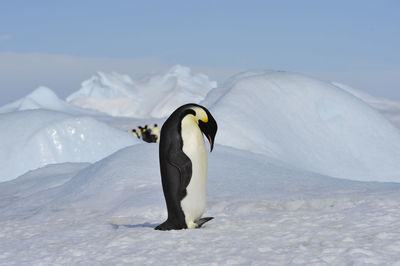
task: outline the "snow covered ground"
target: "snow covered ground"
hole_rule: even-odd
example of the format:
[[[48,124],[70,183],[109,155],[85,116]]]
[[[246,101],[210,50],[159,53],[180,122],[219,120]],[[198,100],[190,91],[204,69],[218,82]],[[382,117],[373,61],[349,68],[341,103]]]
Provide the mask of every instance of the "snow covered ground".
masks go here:
[[[215,90],[204,75],[193,75],[184,67],[175,67],[165,73],[150,75],[144,80],[166,80],[175,72],[174,80],[185,80],[186,84],[168,87],[168,92],[157,93],[161,88],[147,84],[151,95],[173,95],[161,105],[141,91],[141,114],[124,113],[120,108],[117,114],[125,117],[108,116],[118,98],[129,97],[129,106],[137,102],[130,77],[112,74],[106,86],[91,82],[92,90],[81,90],[72,95],[85,95],[91,99],[93,111],[76,106],[57,98],[49,89],[41,89],[21,100],[1,108],[0,123],[5,126],[1,132],[0,153],[1,163],[0,182],[0,265],[138,265],[142,264],[171,265],[236,265],[400,265],[400,135],[400,131],[380,113],[387,104],[394,116],[398,115],[395,103],[380,99],[378,108],[372,99],[340,84],[325,83],[294,73],[263,71],[240,73]],[[152,229],[167,217],[159,173],[157,144],[140,143],[126,130],[145,124],[162,123],[168,111],[191,99],[208,106],[219,124],[214,151],[209,154],[209,175],[206,216],[216,217],[201,229],[162,232]],[[121,95],[123,87],[129,92],[127,97]]]

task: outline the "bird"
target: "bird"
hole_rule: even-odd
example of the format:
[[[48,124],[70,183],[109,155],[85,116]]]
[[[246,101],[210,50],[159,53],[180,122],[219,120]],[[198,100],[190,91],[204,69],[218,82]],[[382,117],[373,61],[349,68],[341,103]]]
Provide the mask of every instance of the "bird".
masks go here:
[[[137,133],[136,129],[132,129],[131,132],[131,134],[135,136],[140,139],[138,132]]]
[[[139,126],[138,127],[139,130],[137,131],[139,138],[139,139],[143,139],[143,129],[144,131],[143,127]]]
[[[154,124],[154,125],[151,131],[151,135],[153,136],[153,140],[156,140],[153,142],[159,142],[160,140],[160,131],[157,124]]]
[[[146,127],[142,128],[142,132],[141,137],[142,135],[142,140],[149,143],[153,142],[152,140],[151,133],[151,129],[147,126],[149,125],[145,125],[145,126]]]
[[[203,134],[206,136],[210,144],[210,152],[213,150],[215,137],[217,130],[217,123],[209,111],[204,107],[198,104],[190,103],[177,108],[168,118],[162,126],[161,130],[159,146],[159,157],[162,186],[168,213],[168,219],[154,229],[159,230],[173,230],[199,228],[205,223],[214,218],[208,217],[201,218],[205,210],[206,204],[206,190],[208,163],[206,148]]]

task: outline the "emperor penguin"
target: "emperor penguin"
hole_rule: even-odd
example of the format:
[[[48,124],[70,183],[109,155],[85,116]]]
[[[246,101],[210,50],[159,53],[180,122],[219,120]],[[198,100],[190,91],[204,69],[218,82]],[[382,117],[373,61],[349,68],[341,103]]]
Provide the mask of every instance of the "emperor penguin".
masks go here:
[[[140,138],[138,132],[137,133],[136,129],[132,129],[131,132],[131,134],[137,137],[138,138]]]
[[[159,143],[160,139],[160,131],[157,124],[154,124],[154,127],[152,128],[152,132],[151,130],[153,136],[155,136],[155,142]]]
[[[210,151],[213,150],[215,136],[217,131],[217,123],[211,114],[205,107],[195,104],[186,104],[175,110],[164,123],[161,129],[159,148],[159,157],[162,185],[168,213],[168,217],[166,221],[155,228],[157,230],[171,230],[199,228],[206,222],[214,218],[210,217],[201,218],[204,212],[206,205],[206,190],[208,163],[205,143],[203,134],[206,136],[210,144]]]
[[[143,127],[139,126],[138,127],[139,130],[137,132],[140,140],[141,139],[143,138]]]
[[[142,140],[149,143],[153,142],[152,140],[151,133],[151,129],[147,126],[149,125],[145,125],[145,126],[142,131]]]

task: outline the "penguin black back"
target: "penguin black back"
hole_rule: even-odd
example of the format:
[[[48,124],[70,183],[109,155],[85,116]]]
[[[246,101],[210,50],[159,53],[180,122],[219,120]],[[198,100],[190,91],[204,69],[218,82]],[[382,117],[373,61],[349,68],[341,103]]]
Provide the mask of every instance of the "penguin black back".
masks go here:
[[[178,109],[166,120],[161,129],[159,152],[160,167],[161,175],[163,177],[167,176],[172,178],[162,178],[163,191],[167,206],[168,216],[168,220],[164,223],[158,226],[156,229],[161,230],[182,229],[187,228],[184,215],[179,202],[186,196],[184,178],[180,177],[182,175],[190,178],[192,169],[190,159],[182,152],[183,141],[180,133],[181,131],[181,121],[184,116],[190,113],[195,113],[192,109],[185,109],[185,106],[182,107]],[[176,167],[176,165],[183,165],[186,167]]]

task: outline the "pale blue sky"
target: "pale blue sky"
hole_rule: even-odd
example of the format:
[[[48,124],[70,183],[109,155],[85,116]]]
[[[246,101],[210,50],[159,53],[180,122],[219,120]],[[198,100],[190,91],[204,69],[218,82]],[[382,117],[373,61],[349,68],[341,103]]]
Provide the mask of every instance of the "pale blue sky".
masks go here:
[[[400,1],[209,1],[24,1],[0,1],[0,64],[0,89],[4,97],[0,104],[22,96],[40,85],[47,85],[63,97],[80,88],[78,84],[97,70],[116,71],[133,75],[140,61],[143,66],[142,72],[164,69],[177,63],[191,67],[221,81],[236,71],[259,68],[294,71],[308,74],[322,79],[342,82],[375,95],[400,100],[400,67]],[[113,60],[113,64],[107,64],[104,59]],[[81,59],[88,64],[84,68]],[[64,60],[56,60],[60,55]]]

